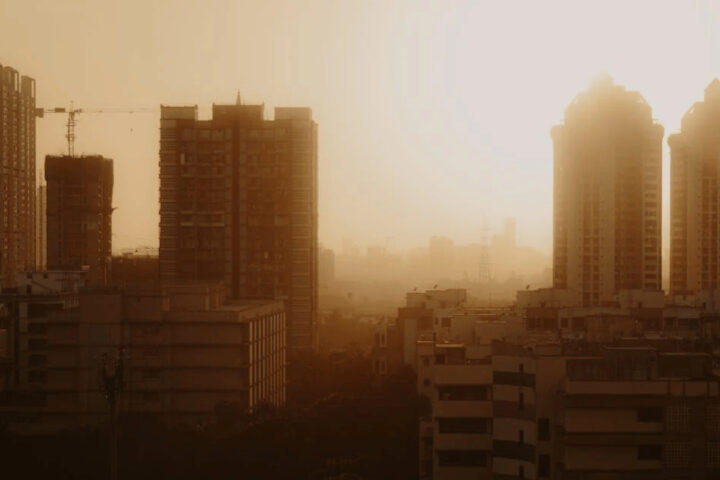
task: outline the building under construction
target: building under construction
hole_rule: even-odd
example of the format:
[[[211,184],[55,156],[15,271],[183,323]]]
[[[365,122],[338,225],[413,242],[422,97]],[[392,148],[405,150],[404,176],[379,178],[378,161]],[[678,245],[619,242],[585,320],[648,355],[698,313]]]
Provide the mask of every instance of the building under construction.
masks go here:
[[[213,105],[213,119],[198,121],[196,107],[161,107],[160,186],[160,230],[159,273],[162,280],[223,280],[231,298],[281,299],[285,301],[288,326],[288,346],[294,349],[315,347],[318,284],[317,273],[317,127],[309,108],[275,108],[275,120],[264,120],[263,105],[244,105],[239,103],[232,105]]]
[[[87,282],[91,285],[104,285],[109,281],[111,260],[111,226],[113,179],[113,161],[99,156],[72,157],[68,156],[47,156],[45,163],[45,177],[47,181],[47,204],[46,208],[47,224],[47,264],[49,270],[88,270]]]
[[[35,232],[35,193],[35,79],[20,75],[16,70],[0,65],[0,288],[15,287],[17,273],[26,270],[36,269]]]

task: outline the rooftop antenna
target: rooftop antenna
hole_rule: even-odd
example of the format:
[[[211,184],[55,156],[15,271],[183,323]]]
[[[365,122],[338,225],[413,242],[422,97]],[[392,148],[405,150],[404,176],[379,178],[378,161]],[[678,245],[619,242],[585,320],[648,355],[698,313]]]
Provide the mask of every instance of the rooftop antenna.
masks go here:
[[[240,90],[238,90],[236,98],[236,105],[241,105],[243,104],[242,101]]]

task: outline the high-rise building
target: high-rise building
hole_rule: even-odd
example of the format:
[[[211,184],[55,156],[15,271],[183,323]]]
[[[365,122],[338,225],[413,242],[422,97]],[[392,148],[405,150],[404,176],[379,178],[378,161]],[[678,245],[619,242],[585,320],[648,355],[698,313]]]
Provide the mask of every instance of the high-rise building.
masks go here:
[[[653,120],[651,108],[638,92],[628,91],[604,78],[598,81],[587,91],[579,94],[566,109],[564,124],[553,127],[554,158],[554,288],[570,290],[576,304],[597,305],[612,301],[619,290],[638,290],[657,291],[661,290],[661,195],[662,181],[661,148],[664,128]]]
[[[275,108],[275,120],[264,120],[264,105],[244,105],[239,103],[234,105],[213,105],[212,119],[198,121],[197,106],[161,107],[160,174],[160,236],[159,271],[161,280],[224,280],[230,298],[242,299],[263,298],[285,300],[288,326],[288,344],[290,348],[309,348],[315,346],[318,290],[317,193],[317,127],[308,108]]]
[[[48,269],[57,270],[78,270],[86,268],[88,272],[87,282],[91,285],[104,285],[109,281],[111,260],[111,228],[113,177],[113,161],[99,156],[72,157],[68,156],[47,156],[45,164],[45,177],[47,181],[47,205],[46,209],[47,223],[47,261]]]
[[[22,76],[14,69],[0,65],[0,287],[14,287],[17,273],[35,268],[35,207],[35,81],[31,78]]]
[[[672,296],[696,294],[703,290],[715,290],[720,288],[720,232],[718,228],[718,216],[720,212],[720,118],[720,81],[715,79],[705,88],[704,102],[696,102],[683,117],[680,132],[669,136],[668,143],[671,149],[671,217],[670,292]]]

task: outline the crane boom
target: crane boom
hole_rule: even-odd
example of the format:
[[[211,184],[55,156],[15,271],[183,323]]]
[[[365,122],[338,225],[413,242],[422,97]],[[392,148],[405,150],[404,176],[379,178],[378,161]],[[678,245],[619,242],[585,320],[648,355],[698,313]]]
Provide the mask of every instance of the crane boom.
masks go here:
[[[108,108],[90,109],[74,108],[72,101],[70,108],[61,107],[49,108],[36,108],[36,117],[43,118],[45,114],[58,113],[68,114],[66,126],[67,129],[65,137],[68,143],[68,156],[74,156],[75,129],[76,123],[76,115],[80,113],[91,113],[95,114],[100,113],[150,113],[157,110],[153,108]]]

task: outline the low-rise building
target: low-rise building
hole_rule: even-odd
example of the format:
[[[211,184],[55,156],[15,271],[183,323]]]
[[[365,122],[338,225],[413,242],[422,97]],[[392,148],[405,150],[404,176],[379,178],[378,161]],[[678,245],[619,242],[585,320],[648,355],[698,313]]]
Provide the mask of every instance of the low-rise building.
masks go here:
[[[418,391],[430,399],[432,407],[432,416],[420,420],[420,477],[439,479],[467,479],[490,478],[492,471],[492,438],[493,430],[492,407],[492,368],[486,351],[482,348],[446,343],[418,342]]]
[[[101,370],[108,362],[119,367],[123,378],[117,407],[121,415],[151,415],[166,423],[196,425],[214,422],[222,412],[248,413],[263,405],[282,406],[285,402],[286,329],[284,305],[280,300],[225,301],[222,285],[166,284],[152,286],[87,288],[68,297],[76,303],[61,311],[54,311],[42,320],[42,348],[27,354],[27,366],[21,363],[16,371],[27,372],[27,382],[32,388],[34,402],[7,404],[4,409],[11,419],[24,419],[26,429],[52,430],[83,425],[93,425],[106,421],[109,409],[100,387]],[[28,332],[34,331],[36,322],[28,321]],[[16,382],[15,391],[22,391],[23,384]],[[36,305],[42,295],[32,295]]]
[[[63,318],[77,310],[79,303],[79,293],[85,282],[86,272],[78,271],[31,271],[17,273],[13,289],[4,289],[0,296],[0,322],[5,334],[0,336],[0,350],[4,350],[5,392],[0,400],[0,414],[5,413],[21,420],[31,416],[42,405],[42,393],[47,376],[47,326],[49,321]]]
[[[711,355],[702,351],[705,344],[682,342],[667,338],[623,338],[611,345],[564,339],[549,343],[535,335],[529,335],[521,342],[494,341],[490,357],[482,346],[418,342],[418,392],[431,399],[432,415],[420,420],[420,478],[567,479],[648,478],[717,478],[720,452],[720,381],[714,373]]]
[[[560,428],[561,438],[560,472],[557,478],[568,479],[632,478],[653,479],[678,478],[708,479],[720,476],[720,394],[718,378],[712,374],[710,355],[682,352],[660,353],[654,348],[606,348],[603,357],[567,360],[567,374],[559,388],[559,407],[562,412]]]

